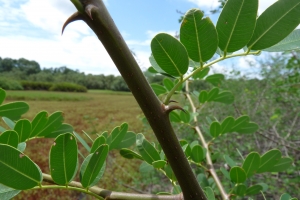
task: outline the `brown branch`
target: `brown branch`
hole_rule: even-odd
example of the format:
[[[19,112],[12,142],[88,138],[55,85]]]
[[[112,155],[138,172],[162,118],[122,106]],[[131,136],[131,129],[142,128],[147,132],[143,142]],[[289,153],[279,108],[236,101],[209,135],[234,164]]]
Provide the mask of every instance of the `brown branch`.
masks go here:
[[[168,113],[163,109],[162,104],[158,99],[151,88],[137,63],[113,21],[104,4],[101,0],[80,0],[86,13],[81,13],[83,22],[84,20],[91,29],[92,29],[104,46],[127,84],[138,103],[144,113],[158,140],[171,166],[181,188],[182,189],[185,200],[192,200],[197,199],[201,200],[207,199],[199,184],[184,154],[170,122]]]

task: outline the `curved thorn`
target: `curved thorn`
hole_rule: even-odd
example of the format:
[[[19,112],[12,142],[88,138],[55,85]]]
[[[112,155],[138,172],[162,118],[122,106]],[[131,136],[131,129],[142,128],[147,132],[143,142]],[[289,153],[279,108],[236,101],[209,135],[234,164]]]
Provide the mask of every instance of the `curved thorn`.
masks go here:
[[[83,20],[83,17],[81,13],[77,12],[76,12],[70,16],[65,22],[62,28],[62,33],[63,35],[64,30],[67,26],[69,24],[75,21],[79,20]]]
[[[95,8],[97,7],[91,4],[88,4],[85,8],[85,9],[86,14],[91,18],[89,19],[93,20],[92,16],[92,12],[91,14],[93,8]]]
[[[177,105],[165,105],[163,104],[164,111],[168,114],[172,111],[175,110],[180,110],[186,113],[186,111],[181,107]]]
[[[173,100],[169,100],[169,103],[179,103],[177,101]]]

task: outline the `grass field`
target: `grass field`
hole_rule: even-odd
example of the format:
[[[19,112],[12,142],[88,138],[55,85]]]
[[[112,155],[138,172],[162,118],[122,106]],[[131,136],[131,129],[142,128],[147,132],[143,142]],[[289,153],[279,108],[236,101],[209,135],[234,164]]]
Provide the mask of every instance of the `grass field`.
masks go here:
[[[7,98],[6,102],[15,101],[26,101],[29,105],[31,110],[22,117],[32,120],[39,111],[46,110],[50,114],[55,111],[62,111],[64,114],[65,123],[72,124],[76,132],[81,133],[83,129],[94,139],[98,136],[94,133],[100,133],[104,131],[110,131],[117,126],[126,121],[129,125],[129,130],[138,133],[144,130],[142,122],[139,118],[142,112],[131,93],[127,92],[117,92],[92,90],[87,93],[71,93],[57,92],[35,91],[7,91]],[[130,185],[135,182],[140,175],[138,171],[139,163],[126,160],[120,157],[118,152],[116,151],[110,153],[107,163],[106,173],[98,185],[103,188],[111,189],[117,191],[132,191],[119,182]],[[53,139],[36,139],[28,142],[25,152],[28,156],[40,166],[43,172],[49,173],[48,164],[48,155]],[[32,191],[27,191],[23,192],[13,199],[26,199],[30,200],[41,199],[62,199],[66,200],[70,199],[92,199],[81,194],[73,192],[58,190],[36,190]],[[85,151],[82,146],[81,151]],[[114,173],[114,177],[110,176]]]

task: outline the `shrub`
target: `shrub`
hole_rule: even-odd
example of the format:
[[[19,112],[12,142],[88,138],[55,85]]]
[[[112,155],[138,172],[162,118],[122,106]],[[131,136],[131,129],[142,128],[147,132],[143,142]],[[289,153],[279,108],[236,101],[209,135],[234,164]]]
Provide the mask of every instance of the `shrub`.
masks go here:
[[[51,91],[56,91],[73,92],[87,92],[87,88],[81,85],[76,84],[72,83],[62,82],[64,83],[56,83],[52,85],[49,89]]]
[[[28,81],[21,81],[22,87],[23,85],[24,90],[46,90],[48,91],[53,85],[52,83],[48,82],[44,82]]]
[[[0,81],[0,88],[2,88],[6,90],[23,90],[23,88],[21,84],[19,84],[21,83],[15,80],[11,80],[6,78],[2,78],[1,76]]]

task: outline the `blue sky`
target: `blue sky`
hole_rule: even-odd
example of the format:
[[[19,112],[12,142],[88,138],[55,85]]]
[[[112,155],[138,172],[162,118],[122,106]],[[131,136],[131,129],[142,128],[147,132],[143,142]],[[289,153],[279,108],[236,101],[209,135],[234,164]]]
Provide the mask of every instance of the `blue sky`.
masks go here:
[[[119,73],[103,47],[85,23],[78,21],[71,24],[67,27],[63,36],[61,36],[61,27],[64,22],[72,13],[76,11],[72,3],[68,0],[0,0],[0,57],[4,58],[8,57],[16,59],[23,57],[30,60],[36,60],[44,68],[66,66],[72,69],[77,69],[82,72],[96,74],[111,74],[118,75]],[[166,32],[174,35],[179,29],[180,24],[178,22],[180,15],[175,11],[178,10],[184,12],[192,8],[199,8],[207,12],[219,5],[217,0],[105,0],[106,5],[130,49],[136,53],[138,62],[143,70],[150,66],[148,59],[151,53],[150,46],[151,39],[159,32]],[[260,0],[259,13],[264,10],[277,0]],[[236,60],[238,66],[246,69],[248,66],[244,58],[240,58]],[[228,64],[224,63],[215,66],[216,70],[222,71]],[[209,15],[215,23],[217,19],[218,15]],[[250,61],[254,61],[254,57],[249,57]]]

